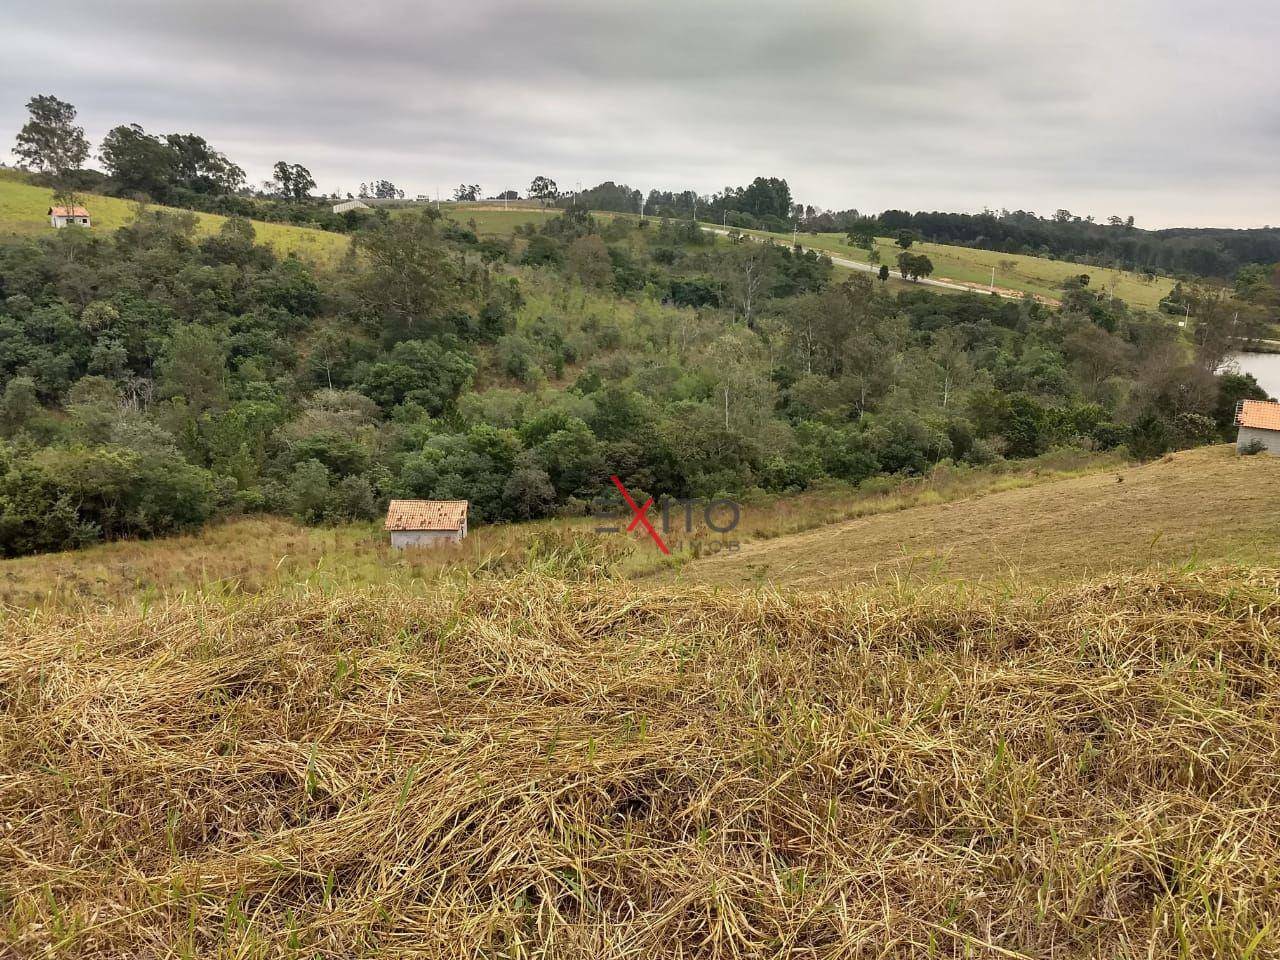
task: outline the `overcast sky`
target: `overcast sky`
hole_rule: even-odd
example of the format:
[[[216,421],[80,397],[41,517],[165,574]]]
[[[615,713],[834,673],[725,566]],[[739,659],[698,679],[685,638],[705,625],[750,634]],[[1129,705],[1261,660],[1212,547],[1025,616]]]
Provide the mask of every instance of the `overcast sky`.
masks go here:
[[[911,0],[579,2],[250,0],[42,0],[9,6],[0,67],[0,151],[11,147],[30,95],[49,92],[74,103],[95,147],[110,126],[135,121],[154,133],[197,131],[261,181],[278,158],[309,166],[323,192],[356,190],[359,181],[388,177],[411,195],[478,181],[488,194],[548,174],[564,189],[611,179],[641,188],[714,190],[764,174],[786,177],[797,199],[829,209],[1016,209],[1135,216],[1140,226],[1280,224],[1280,5],[1273,0],[1110,0]]]

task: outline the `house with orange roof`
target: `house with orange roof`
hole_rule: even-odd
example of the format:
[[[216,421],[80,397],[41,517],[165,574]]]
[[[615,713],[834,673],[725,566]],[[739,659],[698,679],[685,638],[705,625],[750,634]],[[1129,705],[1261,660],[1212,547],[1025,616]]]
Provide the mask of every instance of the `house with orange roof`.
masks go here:
[[[459,543],[467,534],[468,501],[392,500],[389,504],[385,527],[391,536],[391,545],[395,548],[433,546],[445,543]]]
[[[59,205],[49,207],[48,212],[52,226],[58,229],[71,225],[87,228],[91,226],[90,214],[84,206],[63,206]]]
[[[1241,400],[1237,406],[1236,421],[1238,428],[1237,449],[1241,451],[1251,447],[1250,452],[1255,452],[1259,445],[1272,454],[1280,456],[1280,402],[1255,400]]]

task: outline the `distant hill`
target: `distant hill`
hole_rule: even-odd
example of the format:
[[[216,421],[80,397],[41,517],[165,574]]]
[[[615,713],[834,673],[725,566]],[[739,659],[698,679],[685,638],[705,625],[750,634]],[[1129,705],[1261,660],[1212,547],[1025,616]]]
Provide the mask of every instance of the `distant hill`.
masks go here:
[[[51,231],[47,212],[54,194],[50,189],[29,184],[18,171],[0,171],[0,235],[40,235]],[[253,221],[257,240],[283,255],[293,254],[318,263],[333,263],[349,248],[349,238],[340,234],[281,223]],[[94,231],[110,232],[131,222],[139,206],[134,201],[86,193],[83,202],[90,212]],[[197,218],[200,233],[213,234],[228,218],[223,216],[151,205],[152,209],[188,214]]]
[[[986,291],[994,278],[996,289],[1004,291],[1021,291],[1039,297],[1055,299],[1062,295],[1064,280],[1086,274],[1091,278],[1090,288],[1108,292],[1137,308],[1154,310],[1175,284],[1169,278],[1151,278],[1138,273],[1034,256],[1003,253],[963,246],[918,242],[912,245],[911,252],[928,256],[936,268],[931,278],[971,285],[978,292]],[[802,246],[843,258],[869,263],[869,251],[849,243],[845,233],[799,234],[795,238]],[[897,277],[896,256],[902,252],[891,237],[878,237],[875,244],[882,264],[888,264],[892,276]],[[769,238],[788,245],[792,244],[793,234],[743,229],[746,234]],[[708,229],[718,226],[708,223]]]

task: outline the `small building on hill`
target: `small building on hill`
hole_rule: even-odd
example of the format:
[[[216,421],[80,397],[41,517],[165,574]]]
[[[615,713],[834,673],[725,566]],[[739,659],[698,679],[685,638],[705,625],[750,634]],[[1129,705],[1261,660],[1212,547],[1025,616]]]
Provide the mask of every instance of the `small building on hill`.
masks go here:
[[[71,225],[81,226],[87,228],[91,226],[90,214],[84,206],[51,206],[48,211],[52,227],[59,229]]]
[[[1244,400],[1237,405],[1236,422],[1238,426],[1237,450],[1242,450],[1254,444],[1260,444],[1271,454],[1280,456],[1280,403],[1272,401]]]
[[[355,198],[332,205],[332,212],[337,213],[341,213],[352,210],[356,210],[369,209],[369,204]]]
[[[397,549],[421,546],[432,546],[444,543],[458,543],[467,535],[468,501],[393,500],[389,504],[385,527],[391,536],[391,545]]]

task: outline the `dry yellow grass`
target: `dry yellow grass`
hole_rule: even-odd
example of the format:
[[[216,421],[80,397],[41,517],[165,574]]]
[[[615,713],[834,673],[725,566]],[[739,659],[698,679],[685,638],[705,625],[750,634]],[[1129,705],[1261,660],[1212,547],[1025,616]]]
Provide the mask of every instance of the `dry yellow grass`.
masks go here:
[[[956,502],[916,507],[891,514],[881,514],[773,540],[745,545],[739,552],[701,559],[682,568],[679,577],[703,583],[738,585],[762,582],[821,589],[892,578],[975,581],[1013,578],[1048,581],[1155,565],[1220,561],[1273,562],[1280,560],[1280,460],[1269,456],[1239,457],[1231,447],[1219,446],[1183,452],[1149,464],[1106,471],[1044,485],[1001,491]]]
[[[1015,599],[935,591],[894,597],[840,593],[794,599],[533,580],[455,585],[418,597],[391,590],[222,602],[210,598],[86,616],[46,611],[0,622],[0,954],[18,957],[400,957],[551,958],[979,957],[1026,958],[1277,957],[1280,910],[1280,570],[1132,578]]]
[[[606,566],[623,577],[641,576],[668,569],[707,552],[720,538],[701,523],[688,536],[680,529],[682,514],[676,509],[668,539],[674,556],[665,559],[642,533],[631,537],[594,535],[597,519],[582,518],[510,525],[476,525],[462,545],[403,552],[391,550],[380,524],[358,524],[334,528],[307,528],[287,519],[260,517],[213,524],[198,532],[150,541],[116,542],[79,550],[0,561],[0,604],[14,608],[149,603],[160,597],[199,591],[231,596],[281,588],[331,590],[385,583],[420,592],[446,576],[504,577],[529,568],[575,576]],[[877,482],[874,489],[855,490],[836,483],[797,495],[761,497],[745,502],[734,538],[748,544],[858,517],[897,512],[915,506],[948,502],[982,493],[1044,483],[1117,465],[1110,456],[1057,450],[1041,458],[969,470],[937,470],[929,477]]]

